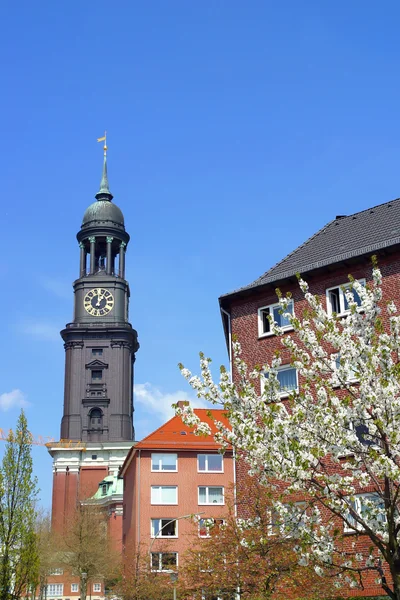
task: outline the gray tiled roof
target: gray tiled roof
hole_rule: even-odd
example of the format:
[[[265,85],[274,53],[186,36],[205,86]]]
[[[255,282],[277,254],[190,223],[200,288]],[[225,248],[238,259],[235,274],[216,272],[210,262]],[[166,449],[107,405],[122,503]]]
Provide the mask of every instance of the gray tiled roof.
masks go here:
[[[221,297],[222,298],[253,288],[285,279],[299,273],[303,274],[322,267],[358,256],[371,253],[383,248],[398,244],[400,244],[400,198],[348,216],[341,216],[334,219],[260,277],[250,284]]]

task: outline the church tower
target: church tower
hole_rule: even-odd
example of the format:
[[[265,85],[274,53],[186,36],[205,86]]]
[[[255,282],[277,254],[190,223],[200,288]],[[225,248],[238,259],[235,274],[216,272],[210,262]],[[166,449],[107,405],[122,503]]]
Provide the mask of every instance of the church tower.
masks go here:
[[[73,320],[61,332],[65,350],[65,375],[64,402],[60,442],[49,444],[49,451],[53,459],[53,524],[59,529],[75,508],[78,500],[90,497],[105,477],[115,476],[134,440],[133,416],[133,378],[135,354],[139,347],[137,333],[129,322],[129,285],[125,277],[125,256],[130,237],[125,229],[123,213],[113,201],[109,186],[107,172],[107,147],[105,143],[102,178],[96,200],[87,208],[77,237],[80,253],[78,278],[73,282],[74,298]]]

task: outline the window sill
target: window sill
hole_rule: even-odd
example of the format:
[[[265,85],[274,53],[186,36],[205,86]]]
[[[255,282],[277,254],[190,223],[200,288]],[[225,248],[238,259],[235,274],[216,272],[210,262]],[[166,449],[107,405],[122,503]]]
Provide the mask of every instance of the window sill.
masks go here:
[[[214,502],[216,503],[205,502],[203,503],[199,502],[198,505],[201,506],[224,506],[225,503],[224,502],[220,503]]]
[[[158,536],[151,535],[151,539],[178,539],[178,535],[172,535],[168,536],[168,535],[161,536],[157,535]]]
[[[151,469],[151,472],[154,473],[174,473],[178,472],[178,469],[170,470],[155,470]]]
[[[224,472],[223,470],[219,471],[215,471],[209,470],[207,471],[201,470],[196,471],[200,474],[224,474]]]
[[[276,336],[277,335],[273,332],[261,333],[259,331],[258,336],[258,338],[259,340],[265,338]],[[282,328],[282,330],[283,333],[289,332],[294,330],[294,328],[292,327],[286,327]]]

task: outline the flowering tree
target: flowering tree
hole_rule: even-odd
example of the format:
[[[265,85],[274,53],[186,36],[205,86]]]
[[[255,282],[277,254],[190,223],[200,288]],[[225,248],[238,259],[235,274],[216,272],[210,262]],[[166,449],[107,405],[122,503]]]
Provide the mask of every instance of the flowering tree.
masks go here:
[[[328,578],[324,579],[323,585],[310,566],[300,566],[293,548],[296,542],[295,538],[286,536],[272,506],[270,489],[261,485],[253,478],[247,477],[235,500],[231,495],[227,495],[227,510],[223,519],[200,519],[189,548],[179,569],[179,582],[182,589],[181,597],[193,598],[195,592],[199,598],[205,590],[209,596],[230,600],[236,597],[239,590],[242,600],[285,600],[289,598],[314,599],[331,598],[336,596],[334,587]],[[236,518],[236,511],[239,506],[243,518]],[[297,516],[301,520],[301,509]]]
[[[283,359],[277,354],[270,364],[260,365],[250,371],[242,359],[239,341],[233,343],[236,384],[231,382],[229,374],[222,367],[219,384],[214,383],[210,370],[210,360],[201,354],[201,377],[194,376],[180,364],[181,372],[199,396],[225,408],[232,427],[231,431],[218,422],[217,442],[230,444],[245,455],[251,474],[257,475],[261,482],[277,481],[275,507],[290,534],[290,524],[296,498],[307,499],[308,507],[297,530],[299,541],[297,549],[301,564],[316,563],[316,572],[323,573],[323,565],[336,568],[339,584],[362,585],[363,573],[375,571],[375,577],[390,598],[400,600],[400,316],[394,301],[382,297],[380,270],[374,264],[372,284],[367,286],[353,280],[343,289],[347,310],[345,315],[328,314],[323,307],[320,298],[311,294],[306,283],[300,278],[300,286],[309,307],[302,316],[290,313],[288,297],[280,297],[281,311],[295,330],[289,335],[271,321],[271,330],[281,338],[299,375],[299,388],[283,399],[277,372]],[[177,410],[188,424],[195,427],[198,434],[211,433],[188,406]],[[362,540],[368,540],[361,552]]]

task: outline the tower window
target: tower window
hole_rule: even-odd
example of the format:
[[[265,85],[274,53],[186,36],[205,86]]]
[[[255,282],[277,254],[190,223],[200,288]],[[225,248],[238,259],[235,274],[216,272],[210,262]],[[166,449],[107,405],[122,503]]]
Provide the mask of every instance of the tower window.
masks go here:
[[[97,408],[95,408],[91,410],[90,415],[90,429],[98,429],[96,430],[102,429],[103,416],[101,410]]]
[[[92,380],[101,380],[102,378],[102,370],[92,370]]]
[[[92,351],[92,355],[95,356],[102,356],[103,354],[103,349],[99,348],[93,348]]]

